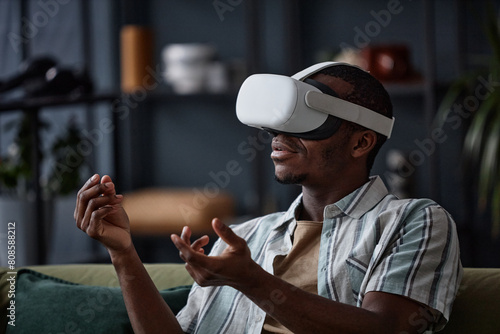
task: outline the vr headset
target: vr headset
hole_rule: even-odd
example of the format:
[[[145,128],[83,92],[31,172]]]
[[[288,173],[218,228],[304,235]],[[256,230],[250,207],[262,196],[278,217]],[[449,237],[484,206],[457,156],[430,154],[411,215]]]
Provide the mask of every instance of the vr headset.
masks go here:
[[[383,135],[389,138],[393,129],[394,120],[371,110],[353,103],[340,99],[336,93],[329,87],[308,77],[328,67],[340,65],[353,66],[348,64],[335,62],[323,62],[304,69],[291,77],[269,74],[253,74],[244,81],[239,91],[236,104],[236,111],[238,119],[243,123],[249,126],[263,129],[273,133],[282,133],[301,138],[315,140],[326,139],[335,133],[343,120],[353,122]]]

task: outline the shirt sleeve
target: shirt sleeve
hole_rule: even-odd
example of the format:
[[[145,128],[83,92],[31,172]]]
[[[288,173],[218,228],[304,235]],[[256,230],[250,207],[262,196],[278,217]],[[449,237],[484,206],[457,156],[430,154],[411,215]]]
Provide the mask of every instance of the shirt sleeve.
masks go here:
[[[375,268],[369,280],[365,292],[378,291],[401,295],[407,297],[431,308],[431,312],[437,315],[437,319],[423,319],[416,317],[408,319],[415,326],[421,325],[436,330],[442,328],[448,321],[453,303],[462,277],[462,269],[459,257],[459,247],[455,224],[451,217],[444,209],[437,205],[429,205],[414,211],[407,209],[408,214],[402,219],[401,227],[393,238],[380,261]]]
[[[193,333],[193,332],[197,325],[197,321],[199,312],[199,307],[201,303],[202,293],[199,286],[195,283],[192,288],[189,295],[188,301],[185,307],[178,312],[176,316],[179,323],[185,334],[186,333]]]
[[[206,290],[209,288],[202,288],[195,282],[192,286],[191,290],[188,297],[187,304],[177,313],[176,317],[181,327],[185,333],[193,333],[198,325],[198,321],[201,310],[204,305],[206,297]],[[218,255],[224,248],[225,243],[221,248],[221,241],[219,238],[215,243],[209,255]]]

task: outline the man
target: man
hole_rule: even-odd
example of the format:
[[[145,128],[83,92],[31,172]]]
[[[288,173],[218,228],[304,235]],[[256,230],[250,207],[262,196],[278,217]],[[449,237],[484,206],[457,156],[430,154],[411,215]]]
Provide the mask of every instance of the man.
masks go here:
[[[209,242],[206,236],[190,243],[191,231],[186,226],[180,236],[172,235],[172,239],[196,284],[192,288],[186,307],[175,317],[160,296],[138,257],[131,240],[127,216],[121,206],[122,196],[116,194],[111,178],[94,175],[80,190],[75,211],[77,226],[106,247],[119,278],[130,320],[136,333],[419,333],[440,328],[447,322],[461,277],[458,243],[453,219],[440,206],[429,200],[399,200],[388,193],[379,177],[368,177],[375,155],[392,128],[392,106],[387,93],[379,82],[362,70],[345,64],[327,63],[308,68],[291,78],[266,75],[249,78],[240,91],[237,106],[238,117],[246,124],[263,128],[274,134],[272,157],[277,181],[302,185],[302,193],[286,212],[272,214],[229,228],[216,218],[211,223],[219,238],[208,257],[202,249]],[[269,104],[289,102],[283,113]],[[309,125],[316,116],[321,117],[321,125]]]

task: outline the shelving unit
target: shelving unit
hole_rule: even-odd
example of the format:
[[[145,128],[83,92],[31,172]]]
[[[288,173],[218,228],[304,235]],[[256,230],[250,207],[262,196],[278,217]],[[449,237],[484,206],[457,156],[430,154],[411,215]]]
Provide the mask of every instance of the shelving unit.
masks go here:
[[[129,157],[123,166],[130,164],[131,168],[123,171],[126,180],[130,180],[129,188],[134,188],[146,186],[162,186],[161,182],[149,179],[151,174],[151,168],[137,162],[150,158],[151,154],[138,149],[144,142],[151,142],[150,136],[154,136],[154,131],[150,128],[155,126],[154,117],[176,116],[177,109],[172,110],[173,105],[183,105],[182,116],[189,115],[193,117],[197,113],[206,113],[199,110],[188,110],[195,105],[213,106],[221,107],[215,113],[221,116],[229,112],[233,113],[237,94],[237,88],[225,93],[217,94],[205,93],[181,95],[174,93],[164,85],[153,91],[149,92],[148,96],[140,105],[129,121],[127,133],[132,137],[130,147],[121,147],[125,151],[129,152],[124,155]],[[262,13],[262,2],[258,0],[242,2],[233,9],[238,14],[234,14],[245,19],[237,22],[238,29],[245,32],[244,40],[240,40],[238,46],[245,45],[243,55],[246,65],[246,72],[249,74],[263,71],[262,42],[262,31],[260,20]],[[159,28],[153,25],[155,19],[152,14],[155,10],[154,3],[164,6],[165,4],[153,1],[146,1],[143,8],[149,8],[149,13],[142,13],[136,16],[130,10],[140,2],[127,0],[122,8],[126,12],[120,16],[128,18],[122,24],[129,24],[139,22],[152,28],[157,31]],[[252,168],[252,178],[257,181],[251,183],[258,198],[264,198],[264,194],[267,190],[261,181],[261,168]],[[161,63],[159,55],[160,49],[166,45],[158,45],[158,40],[166,39],[168,35],[174,42],[211,42],[204,40],[179,41],[174,37],[176,32],[163,27],[166,32],[163,37],[157,37],[157,55],[156,64]],[[178,1],[168,9],[177,10],[175,15],[188,14],[179,8],[192,8],[193,4]],[[211,4],[203,3],[204,8],[212,10],[206,12],[213,20],[215,24],[219,23],[217,14]],[[221,26],[232,19],[232,13],[228,12],[226,16],[227,21],[221,22]],[[254,162],[259,165],[262,158],[258,155]],[[169,141],[174,142],[179,139],[172,136]],[[158,111],[158,109],[168,110],[168,114]],[[134,178],[134,175],[142,175],[142,178]],[[207,123],[205,125],[210,127],[215,125]],[[158,116],[161,112],[165,116]],[[146,149],[151,150],[151,145]],[[192,28],[191,23],[187,25]],[[176,28],[182,30],[181,26]],[[262,203],[256,206],[261,207]]]
[[[248,74],[259,72],[277,72],[267,67],[276,56],[269,48],[267,39],[279,40],[281,45],[272,47],[281,47],[283,52],[277,53],[281,60],[281,67],[278,73],[290,75],[310,64],[311,57],[301,52],[315,31],[303,29],[304,25],[309,27],[306,21],[314,18],[305,18],[303,13],[307,13],[307,8],[311,6],[310,2],[295,0],[284,0],[272,3],[257,0],[244,2],[233,10],[244,11],[245,23],[245,36],[239,36],[245,39]],[[435,15],[435,4],[430,0],[425,0],[420,4],[421,8],[419,21],[421,22],[423,31],[421,50],[423,50],[423,81],[414,83],[402,84],[391,83],[386,85],[390,95],[397,99],[408,97],[421,98],[422,104],[422,116],[427,127],[426,131],[427,135],[432,130],[431,125],[436,109],[436,74]],[[229,109],[235,96],[231,93],[218,95],[205,94],[182,96],[159,91],[151,93],[146,102],[147,107],[162,104],[167,111],[170,103],[175,102],[202,101],[207,104],[227,102]],[[258,207],[264,207],[263,199],[268,197],[274,191],[269,184],[268,171],[269,167],[265,167],[268,161],[267,154],[263,150],[253,162],[253,176],[256,193],[261,202]],[[441,190],[439,186],[439,163],[437,154],[428,157],[426,164],[429,178],[426,182],[429,192],[427,196],[439,201]],[[335,30],[335,22],[329,22],[325,29]],[[150,10],[154,10],[154,1],[149,0],[148,5]],[[279,16],[280,21],[274,21],[270,15]],[[176,31],[168,31],[169,36],[175,36]],[[338,7],[338,12],[342,13],[343,7]],[[216,15],[207,10],[206,15]],[[373,8],[367,6],[367,12]],[[192,5],[185,4],[187,8]]]

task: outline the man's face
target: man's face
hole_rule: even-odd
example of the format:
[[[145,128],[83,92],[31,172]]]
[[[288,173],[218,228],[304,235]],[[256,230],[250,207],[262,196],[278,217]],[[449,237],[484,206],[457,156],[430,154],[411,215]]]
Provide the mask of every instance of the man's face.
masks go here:
[[[325,181],[341,174],[343,170],[349,166],[349,139],[345,130],[345,123],[340,128],[335,134],[328,138],[323,140],[308,140],[281,134],[277,135],[273,140],[271,157],[275,166],[275,176],[279,183],[292,184],[311,185],[316,184],[320,185],[325,183]],[[320,74],[316,74],[310,78],[326,84],[339,93],[345,93],[352,89],[351,85],[340,79]]]
[[[349,139],[345,134],[344,127],[342,126],[332,137],[322,140],[307,140],[281,134],[278,134],[273,140],[271,157],[275,166],[275,176],[278,182],[286,184],[299,184],[304,185],[323,184],[327,178],[331,178],[341,173],[344,169],[348,167],[349,157]]]

